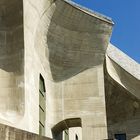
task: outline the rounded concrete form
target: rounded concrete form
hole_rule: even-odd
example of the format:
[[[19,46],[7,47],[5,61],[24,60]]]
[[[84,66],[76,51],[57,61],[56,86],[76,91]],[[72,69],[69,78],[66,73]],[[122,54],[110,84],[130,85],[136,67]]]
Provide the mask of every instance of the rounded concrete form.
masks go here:
[[[39,54],[45,64],[49,63],[50,71],[51,76],[53,80],[57,82],[65,80],[77,74],[86,69],[102,64],[104,60],[104,56],[109,40],[112,28],[112,22],[103,18],[101,18],[94,14],[90,14],[65,1],[61,0],[58,0],[53,3],[50,6],[47,10],[42,13],[38,24],[36,28],[35,36],[35,47]]]
[[[106,57],[106,61],[104,69],[105,71],[105,86],[106,106],[107,116],[108,136],[109,138],[113,138],[113,134],[120,134],[119,131],[122,134],[126,134],[127,139],[130,140],[132,139],[135,140],[139,139],[139,132],[140,124],[139,126],[140,116],[140,97],[139,93],[140,89],[140,65],[112,45],[110,44],[107,50]]]
[[[113,81],[114,80],[129,92],[135,96],[139,99],[140,99],[140,93],[139,95],[140,87],[140,65],[130,58],[127,55],[120,51],[114,46],[110,44],[107,50],[106,57],[106,66],[108,74],[112,77]]]
[[[33,108],[37,108],[38,100],[38,75],[41,73],[45,80],[46,86],[46,131],[46,135],[52,137],[50,129],[56,124],[61,121],[70,118],[81,118],[83,125],[82,132],[83,130],[83,139],[100,139],[107,138],[107,133],[105,111],[104,86],[103,66],[106,49],[107,48],[112,30],[113,22],[105,17],[84,9],[68,1],[60,0],[50,1],[52,0],[41,0],[40,2],[32,0],[24,0],[24,22],[25,52],[25,91],[30,103],[27,104],[29,113]],[[30,119],[35,121],[29,121],[30,126],[35,125],[31,129],[37,128],[36,120],[40,119],[35,115],[30,117]],[[38,114],[38,110],[34,109],[31,113]],[[87,132],[91,133],[90,138]],[[32,102],[35,106],[30,106]],[[95,134],[103,132],[101,135]],[[98,117],[98,121],[94,120]],[[32,85],[32,89],[29,85]]]

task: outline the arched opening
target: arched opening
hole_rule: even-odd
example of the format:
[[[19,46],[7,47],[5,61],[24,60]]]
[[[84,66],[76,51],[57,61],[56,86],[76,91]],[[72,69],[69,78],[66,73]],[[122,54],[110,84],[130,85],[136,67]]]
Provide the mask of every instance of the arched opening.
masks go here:
[[[68,118],[70,119],[66,119],[62,121],[55,125],[52,129],[53,138],[56,140],[72,140],[70,139],[74,140],[73,139],[77,140],[78,137],[78,140],[80,140],[81,139],[82,135],[81,137],[82,133],[82,127],[81,118]],[[80,136],[80,139],[79,138]]]

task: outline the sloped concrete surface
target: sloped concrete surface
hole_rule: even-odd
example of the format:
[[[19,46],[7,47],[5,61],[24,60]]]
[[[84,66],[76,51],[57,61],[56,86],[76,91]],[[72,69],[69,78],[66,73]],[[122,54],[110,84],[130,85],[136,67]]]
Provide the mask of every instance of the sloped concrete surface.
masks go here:
[[[116,47],[114,45],[110,44],[109,45],[107,51],[107,56],[120,66],[124,69],[125,69],[125,71],[129,73],[137,79],[140,80],[140,64],[135,61],[131,58]]]
[[[140,87],[140,65],[130,58],[125,54],[116,48],[112,45],[110,44],[107,51],[106,60],[106,65],[108,74],[117,82],[132,94],[138,98],[139,100],[140,98],[140,93],[139,95]]]
[[[104,69],[105,69],[105,85],[106,105],[107,116],[108,136],[110,138],[114,138],[114,134],[116,134],[121,133],[126,134],[127,140],[139,140],[140,133],[139,132],[140,127],[139,123],[140,119],[140,93],[139,95],[140,87],[140,65],[126,55],[114,46],[110,44],[107,50],[106,57],[106,61]]]

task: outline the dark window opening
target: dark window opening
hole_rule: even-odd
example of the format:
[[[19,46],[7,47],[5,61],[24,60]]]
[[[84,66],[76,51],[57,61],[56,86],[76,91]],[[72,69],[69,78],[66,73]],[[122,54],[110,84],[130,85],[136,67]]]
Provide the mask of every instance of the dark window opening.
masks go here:
[[[118,140],[126,140],[126,134],[124,133],[122,134],[115,134],[115,139]]]
[[[78,140],[78,135],[76,133],[75,138],[75,140]]]
[[[45,135],[45,123],[46,111],[46,107],[45,102],[46,104],[45,98],[45,94],[46,90],[45,89],[45,84],[44,79],[40,74],[39,85],[39,134],[41,135]]]

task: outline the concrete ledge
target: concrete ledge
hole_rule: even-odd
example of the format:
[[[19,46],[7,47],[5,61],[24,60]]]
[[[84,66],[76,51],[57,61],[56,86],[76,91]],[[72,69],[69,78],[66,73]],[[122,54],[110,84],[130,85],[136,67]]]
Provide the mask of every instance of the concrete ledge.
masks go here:
[[[6,139],[15,140],[52,140],[52,139],[37,135],[38,134],[31,133],[23,130],[17,129],[13,127],[8,126],[3,124],[0,124],[0,140],[8,140]]]

